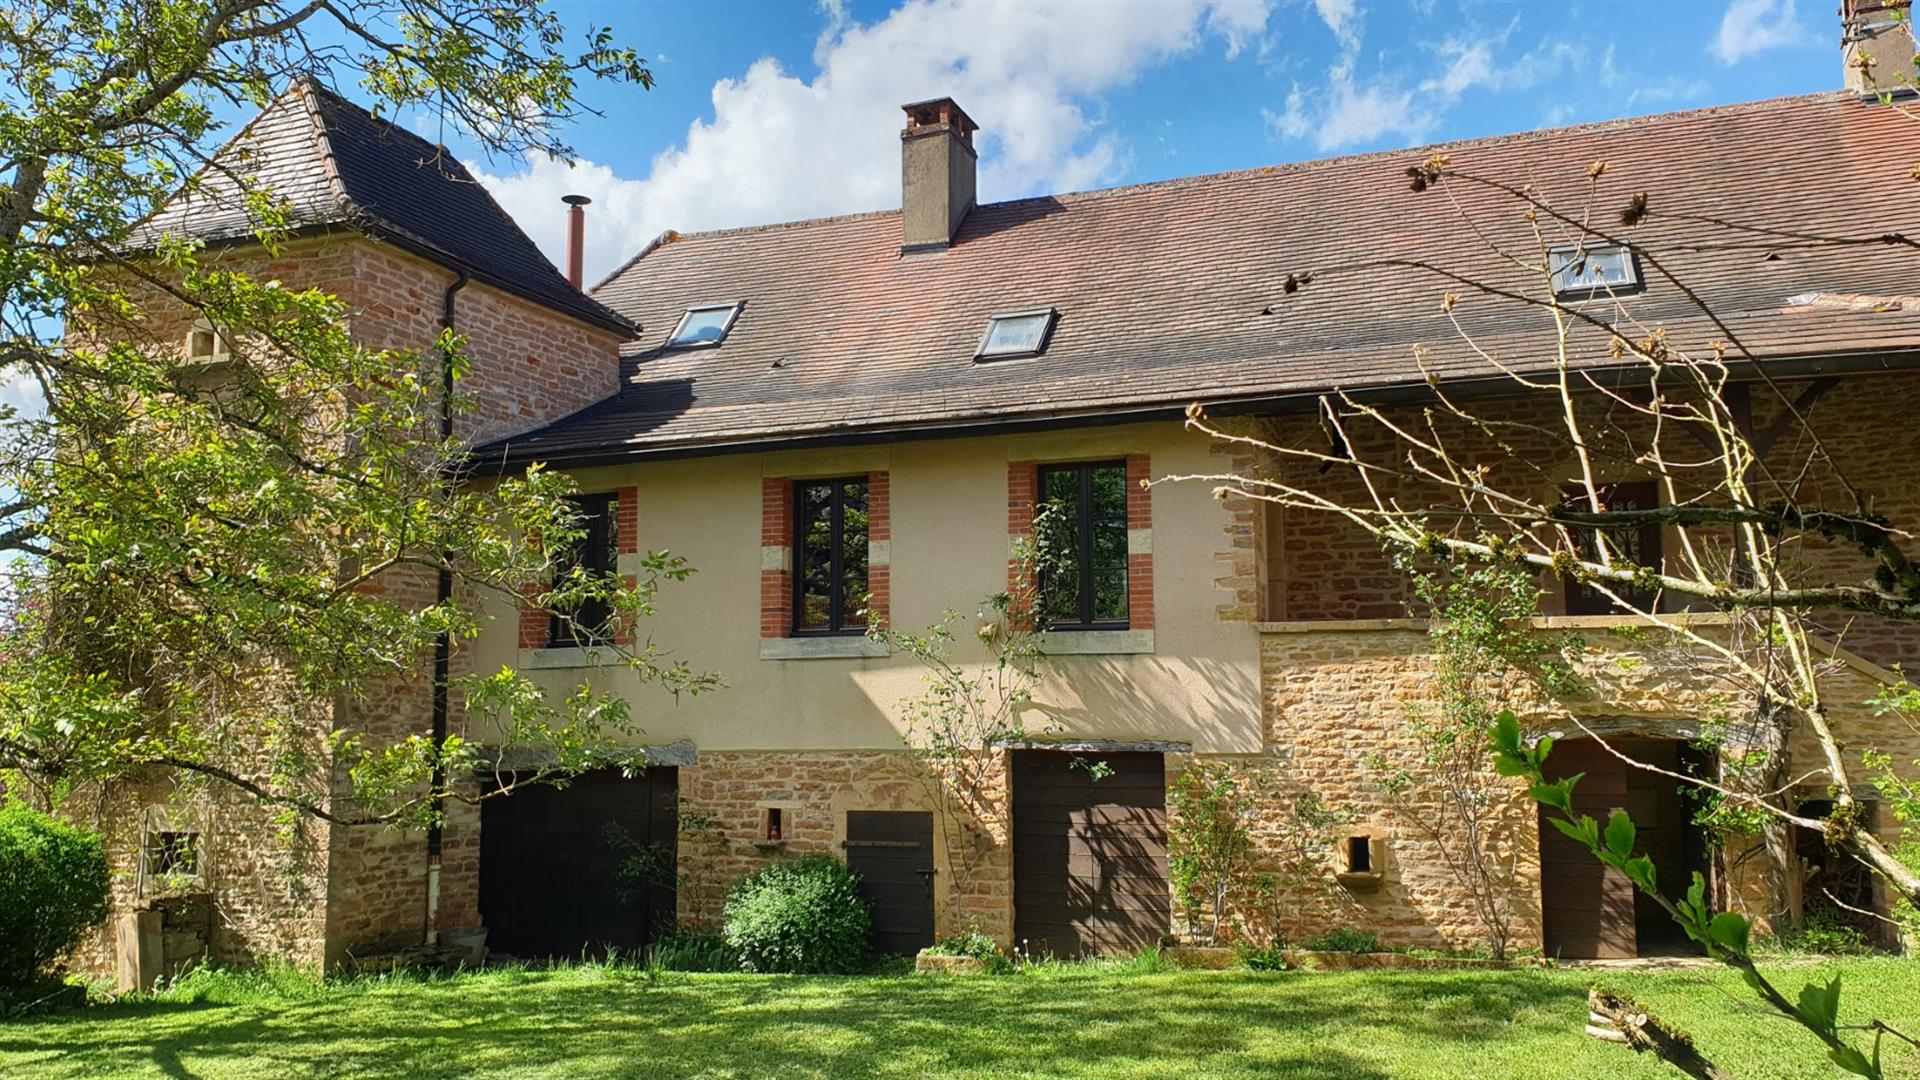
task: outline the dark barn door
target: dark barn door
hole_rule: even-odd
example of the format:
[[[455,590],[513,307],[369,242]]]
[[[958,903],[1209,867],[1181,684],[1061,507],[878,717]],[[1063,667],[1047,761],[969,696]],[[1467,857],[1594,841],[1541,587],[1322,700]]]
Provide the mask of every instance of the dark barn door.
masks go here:
[[[1038,750],[1014,752],[1012,770],[1015,938],[1033,952],[1068,956],[1135,951],[1156,944],[1170,928],[1171,900],[1168,874],[1164,759],[1161,754],[1140,752],[1084,754]],[[1096,781],[1085,766],[1103,761],[1114,773]]]
[[[861,893],[871,907],[873,945],[881,953],[911,955],[932,943],[934,934],[932,816],[927,812],[848,811],[846,848],[847,864],[861,876]]]
[[[1635,888],[1624,876],[1600,863],[1587,849],[1565,836],[1548,821],[1549,811],[1539,808],[1542,919],[1545,952],[1548,956],[1587,959],[1637,956]],[[1574,789],[1574,811],[1606,823],[1613,808],[1627,806],[1626,766],[1590,739],[1557,741],[1546,763],[1549,780],[1579,773],[1585,774]]]
[[[1694,950],[1676,926],[1652,898],[1641,896],[1623,875],[1602,865],[1591,853],[1549,824],[1544,807],[1540,813],[1541,899],[1545,953],[1566,958],[1617,958]],[[1679,794],[1680,781],[1630,766],[1590,738],[1556,742],[1548,761],[1549,779],[1584,773],[1574,791],[1574,810],[1604,824],[1616,807],[1626,810],[1637,825],[1636,851],[1654,860],[1658,882],[1671,899],[1682,895],[1694,871],[1706,872],[1706,846],[1699,827],[1692,820],[1692,806]],[[1696,772],[1704,766],[1688,748],[1675,740],[1615,737],[1608,741],[1624,755],[1669,771]]]
[[[675,919],[674,863],[676,843],[677,769],[652,768],[629,779],[615,769],[583,774],[563,789],[534,785],[482,803],[479,907],[491,951],[522,957],[566,957],[607,952],[636,953]],[[655,865],[652,886],[624,890],[617,884],[616,869],[638,849],[652,849]],[[613,825],[630,840],[623,843],[608,834]]]

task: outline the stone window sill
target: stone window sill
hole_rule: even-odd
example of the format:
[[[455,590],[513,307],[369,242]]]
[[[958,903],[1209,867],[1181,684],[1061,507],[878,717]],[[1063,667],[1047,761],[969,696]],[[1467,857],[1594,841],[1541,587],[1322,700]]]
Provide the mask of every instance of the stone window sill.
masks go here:
[[[846,635],[842,636],[810,636],[760,639],[760,659],[765,660],[806,660],[885,657],[889,653],[885,643],[863,636]]]
[[[1337,882],[1350,892],[1359,893],[1377,892],[1381,889],[1384,879],[1383,872],[1369,871],[1358,872],[1348,871],[1335,874]]]
[[[527,670],[582,668],[620,663],[620,657],[613,649],[606,647],[577,647],[522,649],[519,654],[519,667]]]
[[[1154,631],[1150,629],[1134,630],[1050,631],[1038,635],[1039,650],[1046,655],[1103,655],[1150,654],[1155,651]]]

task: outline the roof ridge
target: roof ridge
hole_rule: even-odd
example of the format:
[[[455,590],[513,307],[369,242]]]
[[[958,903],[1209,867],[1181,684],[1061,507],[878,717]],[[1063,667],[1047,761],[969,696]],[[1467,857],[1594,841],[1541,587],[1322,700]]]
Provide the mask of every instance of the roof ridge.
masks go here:
[[[359,213],[359,209],[347,189],[337,163],[331,134],[319,107],[317,95],[325,92],[311,73],[303,73],[294,79],[287,93],[297,95],[307,116],[329,188],[340,205],[341,213],[349,220]]]
[[[1106,187],[1028,196],[976,205],[975,211],[1050,201],[1082,201],[1240,178],[1301,172],[1359,162],[1414,158],[1469,146],[1487,147],[1561,136],[1577,131],[1626,128],[1705,115],[1721,115],[1773,107],[1785,102],[1815,102],[1827,99],[1852,100],[1858,96],[1842,89],[1595,121],[1406,147],[1271,164]],[[901,211],[893,208],[706,230],[668,230],[595,286],[600,289],[662,244],[662,239],[671,233],[677,240],[702,239],[804,228],[900,215]]]

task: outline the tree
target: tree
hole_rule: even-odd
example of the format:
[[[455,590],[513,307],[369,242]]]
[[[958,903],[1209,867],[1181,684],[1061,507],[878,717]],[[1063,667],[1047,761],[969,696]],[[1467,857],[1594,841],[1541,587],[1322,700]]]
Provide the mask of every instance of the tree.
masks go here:
[[[1470,898],[1494,959],[1505,960],[1513,945],[1519,848],[1514,837],[1519,816],[1510,786],[1494,771],[1489,732],[1495,712],[1535,679],[1559,693],[1572,692],[1577,680],[1569,659],[1579,654],[1580,642],[1569,635],[1540,635],[1525,620],[1536,612],[1540,589],[1532,574],[1500,560],[1424,569],[1402,558],[1415,597],[1431,614],[1430,638],[1435,646],[1435,703],[1408,707],[1409,748],[1400,753],[1375,752],[1367,761],[1396,818],[1424,837],[1440,856],[1451,878]]]
[[[1411,189],[1454,208],[1461,233],[1511,276],[1468,273],[1440,261],[1405,259],[1307,269],[1286,277],[1287,297],[1383,266],[1422,273],[1439,283],[1439,309],[1500,394],[1465,394],[1448,381],[1462,373],[1415,354],[1429,387],[1423,403],[1404,407],[1339,389],[1320,398],[1317,425],[1223,425],[1193,406],[1188,425],[1272,465],[1258,474],[1166,478],[1212,482],[1217,490],[1337,518],[1405,561],[1462,574],[1484,566],[1514,566],[1568,586],[1603,610],[1638,618],[1649,641],[1668,648],[1727,701],[1718,777],[1670,776],[1701,789],[1761,827],[1780,882],[1789,864],[1788,827],[1814,830],[1910,903],[1920,897],[1920,876],[1870,829],[1854,781],[1862,766],[1898,787],[1886,755],[1848,744],[1836,730],[1827,688],[1831,647],[1852,623],[1920,623],[1920,570],[1907,551],[1916,523],[1889,520],[1813,421],[1809,410],[1832,381],[1788,385],[1641,230],[1650,223],[1691,231],[1688,244],[1789,244],[1802,252],[1878,246],[1911,256],[1920,242],[1903,234],[1819,235],[1662,208],[1659,193],[1635,192],[1613,207],[1595,204],[1607,163],[1592,163],[1580,205],[1562,208],[1541,187],[1483,175],[1438,154],[1404,172]],[[1685,298],[1688,316],[1656,321],[1586,264],[1594,245],[1629,254],[1665,295]],[[1712,954],[1745,971],[1745,926],[1709,917],[1699,897],[1656,897]],[[1871,1061],[1842,1048],[1823,989],[1797,1007],[1759,983],[1762,999],[1817,1033],[1850,1069]],[[1482,340],[1464,313],[1491,309],[1499,320],[1533,315],[1540,332],[1526,345]],[[1803,814],[1788,796],[1802,778],[1823,784],[1835,809],[1824,819]],[[1592,849],[1624,865],[1635,857],[1614,842],[1631,831],[1575,823]],[[1818,755],[1807,778],[1787,776],[1788,731],[1804,731]],[[1561,791],[1540,786],[1544,748],[1526,771],[1536,797],[1568,816]],[[1650,528],[1669,538],[1664,559],[1636,558]],[[1652,484],[1653,499],[1629,499],[1618,486],[1623,475]],[[1597,282],[1586,297],[1567,290],[1567,280]],[[1500,755],[1503,771],[1521,768],[1511,746]],[[1651,875],[1627,875],[1651,894]]]
[[[0,99],[0,370],[39,391],[45,411],[0,415],[0,550],[13,554],[11,617],[0,665],[0,762],[8,788],[51,803],[76,786],[160,767],[334,823],[430,823],[482,756],[460,731],[392,737],[332,727],[333,707],[384,675],[422,670],[429,655],[477,633],[480,597],[499,596],[562,613],[607,609],[618,627],[649,615],[659,587],[691,571],[669,554],[647,555],[635,582],[564,567],[563,554],[583,537],[565,479],[538,469],[485,485],[465,484],[452,418],[464,408],[465,343],[450,332],[419,352],[370,351],[348,336],[336,297],[250,276],[189,242],[135,243],[137,224],[175,193],[218,175],[242,192],[257,242],[273,254],[288,237],[288,215],[261,180],[216,159],[223,109],[261,108],[291,77],[354,78],[380,110],[432,109],[494,152],[568,155],[562,128],[584,110],[577,97],[583,79],[650,86],[646,64],[600,28],[575,37],[537,0],[10,0],[0,8],[0,58],[11,77]],[[602,762],[637,764],[625,702],[583,688],[556,702],[512,671],[439,682],[435,693],[464,694],[471,721],[495,724],[494,760],[538,761],[515,781],[553,780]],[[231,350],[230,373],[210,385],[179,368],[177,340],[147,341],[142,329],[164,309],[191,313],[217,329]],[[607,651],[644,678],[675,692],[698,692],[715,681],[652,647],[608,644]],[[408,605],[381,585],[409,573],[443,578],[437,602]]]

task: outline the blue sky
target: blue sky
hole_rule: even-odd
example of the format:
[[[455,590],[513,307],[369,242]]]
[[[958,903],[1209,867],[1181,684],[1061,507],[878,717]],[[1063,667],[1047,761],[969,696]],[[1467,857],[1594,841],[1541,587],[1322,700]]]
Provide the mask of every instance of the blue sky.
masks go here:
[[[593,87],[585,99],[606,113],[569,131],[578,164],[475,159],[471,145],[450,137],[529,232],[557,257],[562,234],[561,194],[575,190],[593,197],[587,276],[596,279],[659,232],[751,224],[897,206],[899,104],[950,93],[980,122],[982,201],[1098,187],[1830,89],[1840,84],[1837,16],[1819,0],[1513,3],[1363,0],[1194,0],[1035,2],[618,3],[601,0],[557,0],[569,25],[606,24],[653,61],[657,88]],[[406,118],[426,135],[440,135],[435,117]]]

